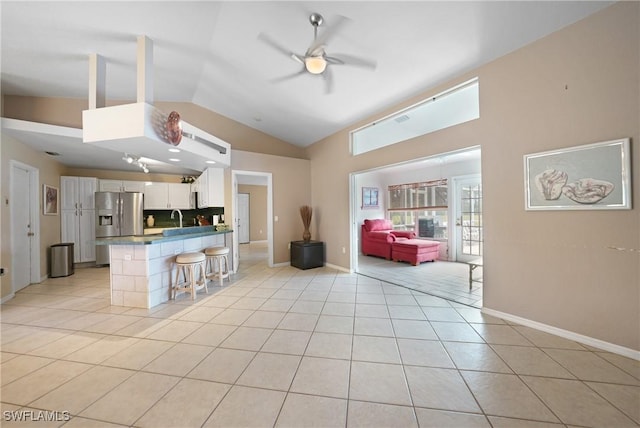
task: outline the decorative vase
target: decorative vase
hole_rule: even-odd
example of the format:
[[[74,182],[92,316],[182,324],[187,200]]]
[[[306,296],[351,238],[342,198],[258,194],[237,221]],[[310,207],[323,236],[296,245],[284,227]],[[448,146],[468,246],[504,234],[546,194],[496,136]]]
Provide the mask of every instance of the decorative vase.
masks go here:
[[[147,226],[149,227],[153,227],[155,223],[155,219],[154,219],[153,215],[149,215],[147,218]]]
[[[310,226],[312,215],[312,209],[309,205],[300,207],[300,212],[304,228],[303,237],[303,241],[308,242],[311,240]]]

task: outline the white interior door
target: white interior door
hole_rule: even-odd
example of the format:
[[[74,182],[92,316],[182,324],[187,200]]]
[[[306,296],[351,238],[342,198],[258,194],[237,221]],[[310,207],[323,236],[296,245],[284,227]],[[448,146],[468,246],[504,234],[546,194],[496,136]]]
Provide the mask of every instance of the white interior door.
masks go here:
[[[454,179],[455,183],[456,233],[456,261],[461,262],[466,262],[483,257],[483,233],[482,210],[482,192],[481,177],[477,175],[467,177]]]
[[[37,226],[32,221],[38,210],[38,206],[32,206],[32,191],[36,178],[30,168],[17,163],[12,163],[10,174],[10,191],[11,225],[12,283],[13,291],[16,292],[32,283],[32,264],[39,263],[39,259],[33,260],[34,247],[34,238]],[[37,190],[37,181],[34,186]]]
[[[237,193],[238,202],[237,200],[238,214],[237,216],[238,220],[237,224],[238,228],[238,237],[239,243],[250,243],[250,231],[249,198],[249,194],[245,193]]]

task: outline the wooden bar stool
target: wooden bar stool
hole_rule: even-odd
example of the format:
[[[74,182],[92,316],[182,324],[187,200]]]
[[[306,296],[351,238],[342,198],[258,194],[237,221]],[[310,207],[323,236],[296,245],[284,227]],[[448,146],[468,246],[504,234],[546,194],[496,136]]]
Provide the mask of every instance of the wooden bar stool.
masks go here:
[[[230,251],[228,247],[210,247],[205,250],[206,260],[206,278],[212,280],[217,277],[220,282],[220,286],[223,286],[223,282],[224,278],[229,278],[229,266],[228,255]]]
[[[175,263],[177,268],[175,280],[172,290],[172,299],[175,299],[177,294],[181,292],[187,292],[191,293],[191,297],[195,300],[197,291],[204,288],[206,293],[208,293],[206,282],[205,255],[200,252],[189,252],[176,255]],[[199,279],[197,279],[196,274],[197,267],[200,271]],[[182,275],[185,281],[180,281]]]

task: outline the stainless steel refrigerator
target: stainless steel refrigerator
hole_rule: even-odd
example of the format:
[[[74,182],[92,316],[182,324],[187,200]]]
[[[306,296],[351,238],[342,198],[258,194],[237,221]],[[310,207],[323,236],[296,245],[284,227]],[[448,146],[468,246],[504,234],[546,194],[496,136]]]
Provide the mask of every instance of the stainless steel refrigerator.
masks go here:
[[[95,192],[96,231],[96,238],[140,235],[144,235],[143,193],[133,192]],[[96,264],[101,265],[106,265],[110,263],[109,258],[109,246],[101,245],[96,247]]]

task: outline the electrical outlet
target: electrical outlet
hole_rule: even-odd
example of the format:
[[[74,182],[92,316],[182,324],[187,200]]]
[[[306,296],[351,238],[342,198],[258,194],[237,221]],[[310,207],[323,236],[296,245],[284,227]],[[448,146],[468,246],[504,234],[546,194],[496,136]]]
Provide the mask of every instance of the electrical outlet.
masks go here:
[[[346,254],[346,248],[344,247],[342,247],[342,253],[345,254]]]
[[[274,217],[274,222],[278,222],[279,219],[277,215]]]
[[[178,249],[175,249],[174,251],[174,255],[177,255],[181,253],[182,252]]]
[[[291,247],[291,243],[289,241],[288,245],[288,249],[292,248]]]

